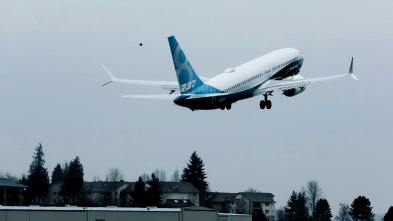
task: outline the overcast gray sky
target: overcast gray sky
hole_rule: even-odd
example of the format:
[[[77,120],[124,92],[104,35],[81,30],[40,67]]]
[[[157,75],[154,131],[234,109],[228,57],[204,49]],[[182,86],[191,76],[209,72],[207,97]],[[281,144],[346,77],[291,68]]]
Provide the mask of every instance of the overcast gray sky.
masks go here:
[[[182,170],[194,149],[204,161],[211,191],[240,192],[250,187],[275,194],[276,207],[284,206],[293,190],[298,191],[310,180],[317,180],[336,215],[340,202],[351,203],[359,194],[369,198],[376,213],[385,213],[393,203],[392,95],[393,5],[391,1],[242,1],[119,1],[115,3],[107,1],[10,1],[0,0],[0,171],[20,176],[28,171],[35,148],[40,141],[43,145],[46,163],[50,174],[57,163],[63,163],[79,156],[84,167],[86,181],[97,175],[103,180],[109,168],[118,167],[124,172],[126,180],[135,181],[143,172],[150,173],[157,168],[164,169],[169,177],[175,169]],[[272,97],[273,107],[268,111],[259,109],[259,97],[235,103],[230,111],[191,111],[167,101],[125,99],[119,96],[129,94],[159,94],[168,92],[162,89],[120,84],[100,85],[110,80],[99,64],[104,64],[118,77],[135,79],[176,81],[176,77],[166,36],[175,35],[197,73],[202,76],[210,77],[276,49],[290,47],[302,50],[305,60],[300,74],[306,78],[348,73],[350,58],[354,56],[354,69],[359,81],[347,78],[310,85],[304,93],[291,98],[276,94]]]

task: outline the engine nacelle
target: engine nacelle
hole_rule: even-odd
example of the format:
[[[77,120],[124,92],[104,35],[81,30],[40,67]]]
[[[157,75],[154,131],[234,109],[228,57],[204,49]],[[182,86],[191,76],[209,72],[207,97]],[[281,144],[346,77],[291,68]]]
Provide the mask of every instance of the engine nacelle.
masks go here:
[[[291,97],[296,95],[305,91],[306,87],[304,86],[302,87],[294,88],[283,91],[283,94],[286,96]]]

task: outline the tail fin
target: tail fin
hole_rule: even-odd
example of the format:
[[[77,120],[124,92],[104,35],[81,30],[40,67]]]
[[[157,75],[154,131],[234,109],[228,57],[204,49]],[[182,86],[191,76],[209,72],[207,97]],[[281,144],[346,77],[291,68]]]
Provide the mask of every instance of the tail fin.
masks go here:
[[[356,80],[358,80],[358,79],[353,72],[353,56],[351,62],[351,63],[348,75]]]
[[[187,59],[183,51],[174,36],[169,36],[168,39],[169,44],[171,51],[172,57],[178,80],[180,90],[181,94],[189,93],[190,91],[203,85],[204,84],[202,81],[195,72],[190,63]]]

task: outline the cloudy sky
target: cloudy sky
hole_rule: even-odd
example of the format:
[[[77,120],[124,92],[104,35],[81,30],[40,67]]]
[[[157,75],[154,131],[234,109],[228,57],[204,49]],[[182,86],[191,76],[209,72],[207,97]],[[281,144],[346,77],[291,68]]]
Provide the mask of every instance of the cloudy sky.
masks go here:
[[[392,193],[393,117],[392,87],[393,37],[393,3],[387,0],[374,2],[364,1],[207,1],[187,2],[175,0],[161,1],[64,1],[0,1],[0,172],[9,172],[17,176],[27,173],[35,147],[41,142],[44,148],[46,164],[50,174],[57,163],[63,163],[79,156],[84,167],[86,181],[97,175],[103,180],[109,168],[121,168],[127,181],[134,181],[143,173],[150,173],[157,168],[165,170],[169,178],[175,169],[181,170],[186,164],[192,152],[196,151],[204,161],[211,191],[239,192],[251,187],[261,191],[274,193],[278,208],[285,205],[292,191],[298,191],[310,180],[318,181],[336,216],[339,202],[351,203],[359,194],[369,198],[376,213],[385,213],[393,203]],[[119,84],[101,85],[109,80],[100,64],[105,64],[117,77],[134,79],[175,81],[176,77],[167,40],[169,35],[175,35],[197,73],[202,76],[210,77],[276,49],[290,47],[302,50],[305,60],[300,74],[306,77],[318,77],[347,73],[351,57],[354,56],[354,70],[360,81],[347,78],[310,85],[304,93],[291,98],[276,94],[272,97],[273,107],[270,111],[258,109],[261,97],[235,103],[230,111],[191,111],[167,101],[125,99],[119,96],[130,94],[160,94],[168,92],[158,88]]]

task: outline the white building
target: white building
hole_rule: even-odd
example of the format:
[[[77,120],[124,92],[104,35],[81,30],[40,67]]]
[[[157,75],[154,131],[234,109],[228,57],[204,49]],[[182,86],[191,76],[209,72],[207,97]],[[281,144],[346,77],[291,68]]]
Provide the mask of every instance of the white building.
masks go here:
[[[269,221],[274,221],[275,207],[274,195],[270,193],[244,192],[238,193],[211,193],[212,197],[208,200],[211,204],[212,208],[217,209],[219,212],[228,213],[246,214],[255,215],[259,212],[263,212]]]

